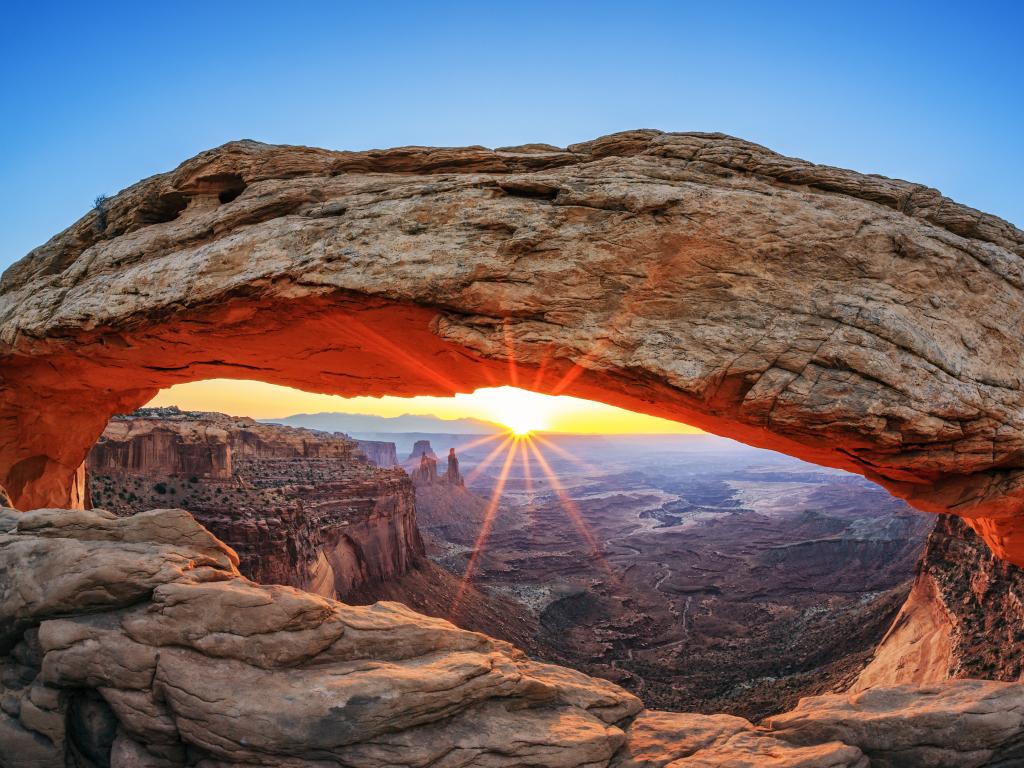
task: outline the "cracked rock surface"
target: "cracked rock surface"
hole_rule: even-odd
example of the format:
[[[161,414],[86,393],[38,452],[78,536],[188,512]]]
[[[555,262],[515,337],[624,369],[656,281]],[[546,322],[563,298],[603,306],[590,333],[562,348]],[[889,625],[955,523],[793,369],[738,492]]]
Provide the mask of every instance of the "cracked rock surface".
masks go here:
[[[235,766],[435,768],[682,768],[686,766],[762,766],[815,767],[1012,765],[1024,755],[1024,685],[959,680],[923,688],[905,686],[853,695],[813,697],[759,728],[738,717],[644,711],[640,701],[618,686],[568,669],[534,662],[511,645],[415,613],[394,602],[356,608],[291,588],[256,585],[238,574],[235,554],[181,510],[158,509],[121,519],[102,511],[44,509],[25,513],[0,511],[0,767],[209,768]]]
[[[82,460],[112,414],[134,410],[164,386],[204,378],[238,376],[342,395],[444,394],[507,383],[585,397],[678,420],[757,445],[866,475],[922,510],[961,514],[1002,558],[1024,565],[1024,395],[1020,362],[1024,357],[1024,233],[1003,220],[955,203],[923,185],[807,163],[722,134],[629,131],[561,149],[542,144],[498,149],[413,147],[357,153],[243,142],[226,144],[126,189],[11,267],[0,281],[0,478],[18,509],[83,503]]]

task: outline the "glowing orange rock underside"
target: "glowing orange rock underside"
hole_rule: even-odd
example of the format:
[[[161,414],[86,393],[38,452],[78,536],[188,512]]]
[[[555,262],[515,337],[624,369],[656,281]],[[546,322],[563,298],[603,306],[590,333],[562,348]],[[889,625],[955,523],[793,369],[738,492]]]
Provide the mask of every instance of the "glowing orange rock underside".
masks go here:
[[[245,378],[337,395],[446,395],[488,386],[517,385],[552,394],[570,394],[685,423],[758,446],[784,452],[812,462],[866,474],[922,510],[937,512],[950,511],[941,501],[914,496],[916,486],[868,472],[864,466],[839,456],[830,445],[818,445],[742,423],[729,414],[686,401],[666,384],[588,368],[597,349],[574,364],[557,356],[555,350],[532,351],[533,364],[525,364],[510,343],[503,359],[485,358],[473,350],[445,341],[434,332],[438,314],[429,308],[334,295],[291,301],[241,297],[225,300],[218,308],[170,318],[143,318],[130,330],[112,334],[100,329],[76,338],[70,352],[65,338],[33,340],[30,357],[12,356],[0,360],[5,387],[0,392],[0,467],[8,468],[1,481],[19,508],[79,506],[83,503],[81,465],[112,413],[128,412],[150,400],[159,389],[179,383],[210,378]],[[1024,540],[1014,519],[970,519],[971,524],[1001,558],[1024,565]]]

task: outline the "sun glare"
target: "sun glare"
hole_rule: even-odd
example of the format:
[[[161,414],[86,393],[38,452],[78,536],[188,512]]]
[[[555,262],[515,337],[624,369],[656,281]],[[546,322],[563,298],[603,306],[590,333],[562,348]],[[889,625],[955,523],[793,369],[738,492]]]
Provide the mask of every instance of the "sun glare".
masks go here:
[[[338,412],[397,417],[407,414],[428,415],[443,419],[473,418],[500,423],[519,435],[531,431],[561,433],[620,434],[671,434],[700,432],[693,427],[599,403],[564,395],[544,395],[507,386],[482,389],[449,397],[426,396],[410,397],[342,397],[311,393],[256,381],[222,379],[192,382],[175,385],[159,392],[148,405],[155,406],[175,405],[185,410],[216,411],[255,418],[278,419],[299,413]]]
[[[474,394],[483,411],[492,421],[505,426],[516,436],[525,436],[549,427],[556,408],[556,399],[510,386],[477,390]]]

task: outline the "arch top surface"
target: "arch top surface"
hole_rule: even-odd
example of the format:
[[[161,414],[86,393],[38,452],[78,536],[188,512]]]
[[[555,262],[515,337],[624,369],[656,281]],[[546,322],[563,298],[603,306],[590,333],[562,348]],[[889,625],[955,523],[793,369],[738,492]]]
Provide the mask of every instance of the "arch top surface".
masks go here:
[[[710,431],[866,475],[925,511],[958,513],[969,519],[999,555],[1024,565],[1024,233],[996,217],[966,208],[921,185],[811,164],[723,135],[633,131],[561,149],[542,144],[500,149],[415,147],[356,153],[235,141],[125,190],[10,268],[0,281],[0,478],[19,508],[75,504],[81,463],[111,414],[144,404],[160,387],[207,377],[251,378],[336,394],[447,394],[500,383],[581,396],[694,424]]]

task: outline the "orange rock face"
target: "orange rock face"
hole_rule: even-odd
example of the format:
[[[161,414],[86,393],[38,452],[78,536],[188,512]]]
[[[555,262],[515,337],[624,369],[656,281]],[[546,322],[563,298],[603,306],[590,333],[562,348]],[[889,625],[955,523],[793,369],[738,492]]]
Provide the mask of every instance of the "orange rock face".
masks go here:
[[[910,595],[886,636],[879,645],[870,664],[864,669],[852,690],[863,690],[874,686],[908,683],[932,683],[954,678],[977,678],[1020,682],[1024,668],[1024,608],[1020,596],[1024,590],[1024,570],[996,558],[962,520],[953,516],[942,516],[930,536]]]
[[[0,282],[0,478],[18,508],[82,504],[82,462],[111,414],[133,410],[169,384],[214,377],[248,378],[341,395],[445,394],[502,384],[585,397],[693,424],[719,434],[866,475],[920,509],[964,515],[1000,556],[1024,564],[1024,407],[1020,363],[1024,356],[1024,233],[1004,221],[959,205],[920,185],[809,164],[724,135],[635,131],[561,149],[537,145],[497,150],[408,148],[358,154],[240,142],[213,149],[123,192],[9,269]]]
[[[157,504],[177,504],[188,507],[199,522],[237,551],[241,573],[259,583],[296,586],[329,598],[343,599],[401,577],[426,562],[424,547],[417,525],[413,486],[402,469],[373,467],[354,440],[342,435],[268,424],[212,412],[184,412],[174,408],[152,408],[113,419],[87,458],[91,504],[122,516],[137,513]]]

